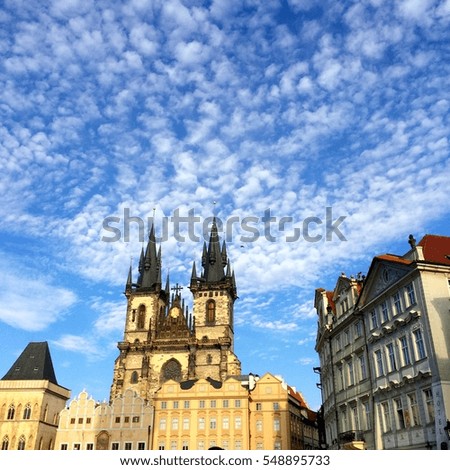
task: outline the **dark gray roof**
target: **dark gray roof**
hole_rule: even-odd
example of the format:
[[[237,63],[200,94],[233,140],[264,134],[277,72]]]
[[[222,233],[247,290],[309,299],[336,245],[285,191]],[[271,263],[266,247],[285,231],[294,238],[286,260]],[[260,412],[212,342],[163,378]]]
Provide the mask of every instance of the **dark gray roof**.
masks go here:
[[[48,380],[52,383],[58,385],[55,374],[49,348],[47,342],[30,342],[10,369],[1,380]]]

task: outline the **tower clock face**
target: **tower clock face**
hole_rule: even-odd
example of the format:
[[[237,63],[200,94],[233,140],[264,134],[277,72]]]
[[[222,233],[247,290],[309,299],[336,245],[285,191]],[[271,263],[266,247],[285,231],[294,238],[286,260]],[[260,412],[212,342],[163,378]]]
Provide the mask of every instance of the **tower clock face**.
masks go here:
[[[170,311],[170,316],[174,318],[178,318],[181,314],[181,310],[180,307],[174,306]]]

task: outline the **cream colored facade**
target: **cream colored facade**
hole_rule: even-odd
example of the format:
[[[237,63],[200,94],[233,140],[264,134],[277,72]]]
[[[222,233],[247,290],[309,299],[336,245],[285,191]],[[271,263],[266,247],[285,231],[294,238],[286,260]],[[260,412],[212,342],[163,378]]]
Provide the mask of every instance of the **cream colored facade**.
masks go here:
[[[70,391],[47,380],[0,380],[0,445],[2,450],[14,450],[18,449],[31,450],[53,450],[57,432],[59,412],[63,409],[70,396]]]
[[[361,282],[362,287],[354,290],[351,302],[341,302],[349,296],[345,291],[338,288],[330,292],[320,289],[316,290],[316,305],[319,321],[316,349],[320,356],[326,442],[329,448],[408,449],[445,449],[450,446],[445,428],[450,416],[450,371],[449,362],[450,340],[450,238],[427,234],[418,244],[410,237],[411,249],[403,256],[385,254],[374,258],[367,275]]]
[[[127,390],[121,398],[117,398],[110,404],[103,402],[97,402],[84,391],[80,393],[76,399],[72,400],[68,407],[61,411],[55,447],[56,450],[145,450],[151,448],[151,432],[153,424],[153,408],[141,398],[132,390]]]

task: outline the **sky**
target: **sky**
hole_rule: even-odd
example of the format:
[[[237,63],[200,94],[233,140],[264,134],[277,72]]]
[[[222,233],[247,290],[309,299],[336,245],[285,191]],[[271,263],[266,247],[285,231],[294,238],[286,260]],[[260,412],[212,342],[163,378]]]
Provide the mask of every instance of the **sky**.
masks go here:
[[[235,301],[235,349],[245,373],[281,375],[288,384],[299,389],[311,409],[319,409],[321,399],[313,367],[320,365],[315,346],[317,320],[314,305],[315,288],[333,289],[342,271],[349,276],[367,272],[372,258],[381,253],[406,254],[409,233],[419,241],[426,233],[450,236],[450,157],[450,0],[225,0],[134,0],[130,1],[82,0],[45,1],[3,0],[0,10],[0,376],[4,375],[30,341],[48,341],[58,382],[70,390],[74,399],[83,389],[99,400],[108,399],[118,341],[122,341],[126,309],[125,284],[130,264],[136,280],[139,253],[153,221],[162,253],[162,275],[183,286],[182,295],[190,309],[193,303],[188,286],[193,262],[200,266],[202,246],[212,215],[220,222],[235,276],[239,298]]]

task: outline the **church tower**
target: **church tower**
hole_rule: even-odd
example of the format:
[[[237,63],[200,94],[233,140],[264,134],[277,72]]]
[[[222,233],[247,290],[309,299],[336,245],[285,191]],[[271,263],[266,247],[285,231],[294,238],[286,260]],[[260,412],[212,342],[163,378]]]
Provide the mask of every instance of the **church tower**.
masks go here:
[[[142,250],[139,263],[139,276],[137,282],[133,282],[131,266],[125,288],[127,307],[123,340],[118,343],[119,355],[115,362],[110,400],[122,396],[127,389],[132,389],[145,400],[152,401],[155,393],[165,381],[172,379],[179,382],[204,378],[222,381],[231,375],[240,375],[240,362],[234,353],[233,304],[237,297],[235,281],[228,261],[225,242],[221,248],[215,219],[211,229],[209,244],[204,243],[202,261],[202,273],[197,277],[195,261],[189,286],[193,295],[194,315],[190,314],[181,295],[181,287],[177,284],[171,290],[168,276],[163,289],[161,281],[161,247],[157,250],[153,226],[150,232],[146,250]]]
[[[209,244],[204,243],[202,257],[202,268],[201,275],[197,276],[196,263],[193,264],[190,287],[193,297],[193,305],[195,320],[195,334],[197,342],[196,367],[197,376],[209,377],[222,381],[231,375],[240,375],[241,371],[240,363],[234,352],[234,328],[233,323],[234,303],[237,298],[235,279],[228,259],[225,240],[221,247],[215,218],[214,217],[210,233]]]

